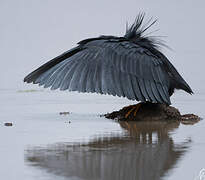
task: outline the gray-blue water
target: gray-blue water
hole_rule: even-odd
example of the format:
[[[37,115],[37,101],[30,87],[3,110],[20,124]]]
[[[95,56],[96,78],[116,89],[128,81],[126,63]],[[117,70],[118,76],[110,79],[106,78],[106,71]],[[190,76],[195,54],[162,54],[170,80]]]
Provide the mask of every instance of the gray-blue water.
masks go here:
[[[87,179],[92,180],[135,179],[182,179],[192,179],[197,178],[201,169],[205,167],[205,160],[204,156],[205,148],[205,139],[204,132],[205,124],[203,120],[193,125],[186,125],[175,122],[143,122],[121,123],[106,119],[98,115],[122,108],[124,106],[134,102],[116,97],[62,92],[38,91],[31,92],[27,91],[1,90],[0,97],[0,105],[1,109],[0,118],[0,136],[1,140],[0,147],[0,174],[1,178],[10,180],[17,179],[47,179],[51,180],[58,179]],[[205,107],[205,93],[197,93],[193,96],[186,96],[180,91],[172,99],[174,106],[180,109],[182,113],[193,113],[205,117],[204,105]],[[66,112],[68,111],[72,113],[68,115],[60,115],[59,112]],[[12,122],[13,126],[9,127],[4,125],[5,122]]]

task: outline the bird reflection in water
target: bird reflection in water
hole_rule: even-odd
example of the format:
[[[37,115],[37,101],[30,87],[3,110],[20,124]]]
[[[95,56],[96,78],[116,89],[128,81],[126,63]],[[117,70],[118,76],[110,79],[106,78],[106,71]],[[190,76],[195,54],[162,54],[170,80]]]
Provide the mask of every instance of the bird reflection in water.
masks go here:
[[[161,122],[118,122],[123,129],[123,133],[119,134],[109,134],[97,136],[87,144],[72,144],[62,143],[51,145],[45,148],[37,148],[35,147],[27,150],[25,154],[25,159],[29,164],[34,165],[46,170],[51,173],[66,177],[69,179],[98,180],[158,180],[166,175],[168,171],[175,167],[180,158],[185,154],[192,140],[187,140],[176,145],[169,133],[172,132],[179,127],[180,122],[176,121],[165,122],[159,121]]]

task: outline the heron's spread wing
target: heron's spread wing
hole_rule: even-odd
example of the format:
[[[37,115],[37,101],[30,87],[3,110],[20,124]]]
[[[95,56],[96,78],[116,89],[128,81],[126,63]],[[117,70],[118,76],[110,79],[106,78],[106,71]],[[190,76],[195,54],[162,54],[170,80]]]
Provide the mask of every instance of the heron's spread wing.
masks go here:
[[[85,92],[95,92],[103,94],[108,94],[126,97],[133,100],[138,100],[144,102],[146,101],[170,104],[170,99],[168,91],[169,87],[169,80],[163,67],[163,63],[147,50],[128,41],[119,42],[104,40],[95,40],[84,44],[83,48],[80,50],[65,58],[49,68],[45,69],[40,67],[40,72],[36,70],[24,79],[27,82],[31,82],[36,83],[45,87],[51,87],[51,89],[55,89]]]

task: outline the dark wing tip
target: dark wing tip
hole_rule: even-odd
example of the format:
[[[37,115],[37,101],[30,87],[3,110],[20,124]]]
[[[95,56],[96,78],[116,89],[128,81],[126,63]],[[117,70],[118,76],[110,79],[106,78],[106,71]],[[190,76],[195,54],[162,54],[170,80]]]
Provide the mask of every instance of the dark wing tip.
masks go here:
[[[28,74],[23,80],[23,82],[30,83],[31,83],[35,80],[32,78],[32,73]]]
[[[30,75],[31,77],[31,73],[27,75],[23,80],[23,82],[30,83],[32,82]]]
[[[60,63],[66,59],[79,52],[80,50],[81,52],[81,48],[82,47],[78,46],[76,47],[75,47],[54,58],[49,61],[38,68],[26,76],[23,80],[23,81],[29,83],[33,83],[31,82],[35,83],[36,79],[42,74],[50,69],[56,65]]]
[[[195,94],[194,93],[190,87],[190,89],[188,93],[191,95]],[[187,92],[187,91],[186,90],[186,92]]]

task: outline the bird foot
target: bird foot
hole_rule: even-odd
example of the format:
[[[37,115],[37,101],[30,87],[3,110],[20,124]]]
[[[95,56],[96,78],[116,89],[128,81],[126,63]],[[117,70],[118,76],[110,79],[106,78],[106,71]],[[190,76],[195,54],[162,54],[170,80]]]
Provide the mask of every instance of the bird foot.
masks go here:
[[[137,113],[139,110],[141,106],[141,103],[134,105],[132,105],[131,109],[129,109],[127,113],[125,115],[125,119],[132,119],[133,116],[136,117]]]

